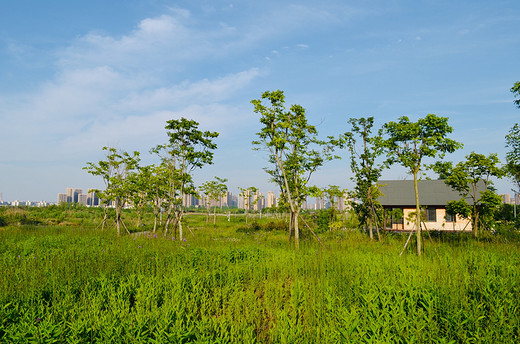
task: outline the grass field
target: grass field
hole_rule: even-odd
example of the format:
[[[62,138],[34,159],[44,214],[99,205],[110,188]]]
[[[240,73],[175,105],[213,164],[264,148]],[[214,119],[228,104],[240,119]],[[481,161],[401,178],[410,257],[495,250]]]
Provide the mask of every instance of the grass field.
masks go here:
[[[349,342],[456,343],[514,343],[520,339],[520,247],[514,242],[479,242],[472,240],[438,240],[427,244],[423,258],[410,253],[399,256],[405,237],[385,235],[383,242],[371,242],[357,230],[322,233],[323,246],[308,236],[297,252],[288,244],[285,231],[255,229],[242,223],[219,219],[217,226],[205,225],[205,217],[190,216],[186,241],[179,242],[178,237],[149,234],[116,237],[112,231],[80,226],[7,226],[0,229],[0,342],[71,343],[97,342],[102,343],[341,343]]]

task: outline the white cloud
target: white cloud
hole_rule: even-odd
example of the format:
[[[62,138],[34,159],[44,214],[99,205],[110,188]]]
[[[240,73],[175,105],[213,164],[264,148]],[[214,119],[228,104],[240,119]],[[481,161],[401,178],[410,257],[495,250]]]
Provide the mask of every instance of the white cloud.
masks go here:
[[[59,58],[58,65],[62,68],[69,68],[88,67],[104,65],[134,73],[146,71],[153,71],[157,68],[176,70],[179,63],[202,58],[215,51],[215,41],[222,35],[226,35],[230,30],[222,29],[211,32],[200,32],[186,25],[189,16],[177,11],[172,15],[163,15],[153,18],[146,18],[139,23],[135,30],[128,34],[120,37],[115,37],[98,33],[90,33],[80,38],[71,46],[58,54]]]
[[[5,161],[32,162],[57,161],[74,158],[81,154],[88,154],[104,145],[137,146],[145,150],[165,140],[165,122],[175,117],[185,116],[199,121],[202,127],[208,126],[209,130],[225,131],[244,122],[242,109],[234,104],[234,96],[262,74],[257,68],[236,71],[231,67],[226,75],[220,75],[208,70],[207,77],[183,81],[176,75],[175,71],[193,67],[193,61],[222,53],[211,39],[217,37],[226,37],[232,29],[223,26],[217,32],[197,30],[189,27],[190,12],[172,8],[169,14],[142,20],[133,31],[118,38],[105,34],[91,33],[79,38],[68,47],[57,53],[56,72],[53,78],[41,83],[36,92],[14,95],[0,99],[0,118],[5,119],[0,135],[8,142],[16,142],[16,150],[11,150],[2,156]]]

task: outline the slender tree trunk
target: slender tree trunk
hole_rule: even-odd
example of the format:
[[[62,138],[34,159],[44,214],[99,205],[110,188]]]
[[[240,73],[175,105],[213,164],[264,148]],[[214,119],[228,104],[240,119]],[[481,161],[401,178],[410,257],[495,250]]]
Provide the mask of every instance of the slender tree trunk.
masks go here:
[[[419,199],[418,182],[417,177],[418,171],[414,171],[413,175],[414,177],[415,200],[416,202],[416,224],[417,246],[417,252],[418,256],[421,256],[422,252],[422,244],[421,221],[420,206]]]
[[[164,236],[166,236],[168,232],[169,228],[172,218],[172,213],[173,209],[171,205],[168,208],[166,215],[166,218],[164,228],[165,228],[164,232]]]
[[[293,239],[294,235],[294,214],[292,210],[289,210],[289,242]]]
[[[368,217],[369,225],[369,234],[370,240],[373,240],[374,239],[373,230],[373,226],[372,228],[373,221],[371,221],[376,219],[374,218],[373,217],[373,211],[372,194],[371,187],[369,187],[367,193],[369,204],[370,209],[369,210],[370,216]]]
[[[179,239],[182,243],[183,239],[183,235],[182,218],[183,214],[181,214],[183,213],[179,214],[179,219],[178,223],[179,231]]]
[[[373,200],[372,199],[370,200],[371,204],[371,213],[373,217],[373,222],[374,220],[377,235],[378,239],[378,241],[381,241],[380,231],[378,225],[378,219],[377,212],[376,212]],[[384,229],[384,216],[381,220],[381,224]]]
[[[294,213],[294,233],[295,245],[295,249],[298,250],[299,248],[299,227],[298,223],[299,211],[299,207]]]
[[[372,240],[374,239],[373,232],[373,220],[371,215],[367,220],[368,220],[368,226],[369,236],[370,240]]]
[[[475,199],[474,197],[473,206],[473,225],[472,223],[473,227],[472,230],[475,238],[479,237],[478,236],[478,213]]]
[[[142,215],[140,210],[137,211],[138,219],[138,224],[137,222],[138,228],[141,228],[142,219]]]
[[[104,230],[106,224],[108,219],[108,209],[107,205],[104,205],[103,207],[104,213],[102,223],[102,230]]]
[[[121,206],[120,201],[117,197],[115,202],[116,220],[115,218],[117,234],[119,237],[121,234]]]

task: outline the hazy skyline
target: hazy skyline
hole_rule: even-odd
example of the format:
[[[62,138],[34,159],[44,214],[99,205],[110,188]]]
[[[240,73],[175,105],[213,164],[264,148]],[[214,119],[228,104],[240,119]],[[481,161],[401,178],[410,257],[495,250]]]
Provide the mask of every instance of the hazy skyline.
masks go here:
[[[264,191],[278,191],[262,168],[268,164],[265,152],[251,151],[251,143],[260,125],[250,102],[267,90],[284,89],[288,105],[300,104],[307,109],[308,121],[317,125],[321,136],[339,134],[349,130],[347,121],[350,117],[375,116],[376,128],[403,115],[416,119],[430,113],[449,117],[454,130],[452,138],[464,143],[464,149],[446,158],[457,162],[472,151],[485,154],[497,153],[502,161],[505,156],[504,137],[520,116],[509,90],[520,77],[519,2],[515,1],[261,1],[183,1],[149,0],[75,2],[52,0],[44,2],[23,0],[0,3],[0,117],[1,121],[0,188],[4,200],[55,200],[57,194],[67,187],[102,187],[102,181],[81,170],[88,161],[96,162],[104,158],[102,147],[108,145],[127,151],[139,150],[144,163],[154,161],[148,154],[150,148],[166,142],[165,121],[183,116],[200,122],[200,129],[220,132],[213,164],[195,172],[196,185],[217,176],[227,178],[230,191],[237,194],[237,187],[257,186]],[[343,188],[351,187],[348,153],[342,151],[343,159],[324,166],[310,182],[319,186],[338,185]],[[411,179],[401,168],[384,171],[383,179]],[[497,183],[499,193],[510,193],[511,182],[504,180]]]

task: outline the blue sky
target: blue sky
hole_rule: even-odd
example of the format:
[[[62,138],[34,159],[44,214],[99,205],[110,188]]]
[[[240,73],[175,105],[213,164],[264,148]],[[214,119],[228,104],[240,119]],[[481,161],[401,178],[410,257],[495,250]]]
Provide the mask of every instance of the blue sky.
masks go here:
[[[5,200],[56,200],[56,194],[68,187],[102,187],[101,181],[81,170],[87,162],[103,160],[102,146],[109,145],[128,151],[139,150],[145,163],[155,162],[147,153],[154,145],[166,143],[165,121],[183,116],[199,121],[201,129],[220,132],[213,165],[196,172],[195,180],[199,184],[216,176],[228,178],[230,190],[238,194],[237,186],[256,186],[265,192],[276,189],[262,169],[268,164],[265,153],[251,151],[251,142],[260,125],[249,101],[267,90],[284,89],[288,105],[298,103],[306,108],[310,122],[317,125],[321,135],[337,135],[349,130],[347,120],[352,117],[375,116],[377,127],[403,115],[416,119],[431,113],[447,117],[454,130],[452,137],[464,143],[464,149],[446,158],[457,162],[472,151],[505,155],[504,137],[520,116],[509,90],[520,77],[519,1],[201,1],[136,0],[75,2],[54,0],[42,1],[19,0],[0,2],[0,190]],[[348,154],[342,151],[344,159],[324,166],[310,182],[320,186],[335,185],[351,188]],[[384,172],[384,179],[410,178],[402,169],[393,168]],[[512,183],[505,180],[496,182],[500,192],[509,192]]]

